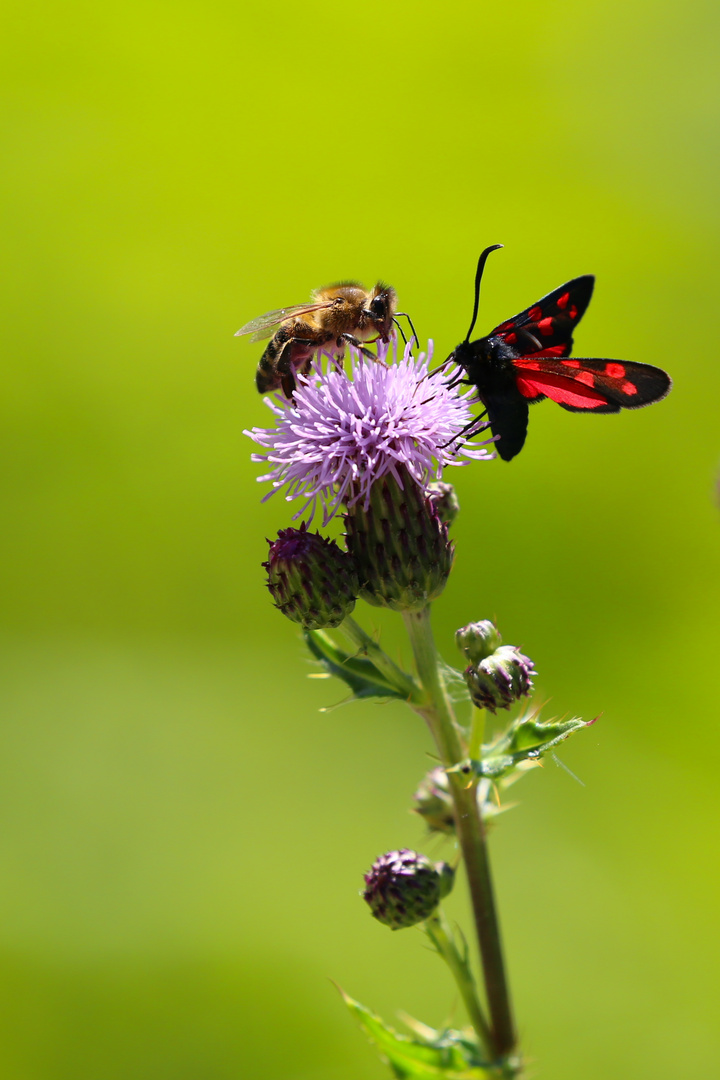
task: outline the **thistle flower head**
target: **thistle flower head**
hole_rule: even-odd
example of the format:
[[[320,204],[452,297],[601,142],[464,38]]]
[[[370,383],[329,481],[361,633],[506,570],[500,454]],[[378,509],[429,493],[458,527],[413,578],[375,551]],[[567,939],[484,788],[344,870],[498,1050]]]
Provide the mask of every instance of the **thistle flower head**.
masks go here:
[[[444,467],[492,457],[484,444],[463,443],[460,433],[471,419],[470,403],[474,390],[461,394],[438,379],[426,380],[432,350],[413,358],[408,344],[399,360],[397,344],[378,346],[379,362],[369,361],[352,348],[349,373],[332,368],[325,374],[318,363],[308,377],[299,376],[293,400],[264,399],[278,420],[275,428],[255,428],[245,432],[267,451],[252,458],[272,467],[258,480],[271,482],[274,488],[265,498],[284,488],[287,500],[304,500],[295,518],[314,513],[319,502],[324,506],[324,525],[332,518],[343,504],[349,509],[358,504],[369,507],[371,485],[387,475],[398,480],[404,469],[420,487],[441,476]]]

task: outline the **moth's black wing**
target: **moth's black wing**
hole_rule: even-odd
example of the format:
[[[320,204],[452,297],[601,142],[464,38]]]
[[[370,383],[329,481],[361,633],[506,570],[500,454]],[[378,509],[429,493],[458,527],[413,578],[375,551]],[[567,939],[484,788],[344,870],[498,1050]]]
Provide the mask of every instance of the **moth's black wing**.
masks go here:
[[[591,298],[595,280],[593,275],[582,275],[563,284],[514,317],[502,323],[493,330],[489,336],[499,336],[522,356],[541,352],[559,357],[569,355],[571,351],[573,330],[586,310]]]
[[[519,394],[511,399],[500,395],[484,402],[493,435],[498,436],[495,448],[502,459],[508,461],[518,454],[522,448],[526,438],[529,415],[529,405]]]

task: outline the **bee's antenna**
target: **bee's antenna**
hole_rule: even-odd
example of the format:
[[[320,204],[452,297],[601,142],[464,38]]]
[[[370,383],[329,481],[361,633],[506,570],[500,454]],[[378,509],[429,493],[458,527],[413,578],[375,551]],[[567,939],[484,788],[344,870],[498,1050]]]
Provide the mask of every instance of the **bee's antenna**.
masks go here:
[[[397,315],[407,318],[414,337],[418,348],[420,344],[418,336],[412,321],[408,313],[402,312],[398,312]],[[392,320],[398,325],[395,318]]]
[[[400,324],[397,319],[393,317],[392,321],[397,328],[401,335],[403,339],[404,344],[407,345],[407,340]]]
[[[469,342],[470,336],[474,328],[478,313],[479,305],[479,293],[481,280],[486,261],[490,253],[503,247],[500,243],[487,248],[481,253],[478,263],[475,281],[475,290],[474,307],[472,319],[465,341]]]

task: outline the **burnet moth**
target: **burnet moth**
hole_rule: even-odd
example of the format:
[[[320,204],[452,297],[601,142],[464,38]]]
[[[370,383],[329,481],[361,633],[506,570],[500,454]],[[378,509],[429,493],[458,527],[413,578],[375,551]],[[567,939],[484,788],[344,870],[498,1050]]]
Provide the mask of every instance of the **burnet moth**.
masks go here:
[[[530,405],[549,397],[569,412],[612,413],[645,406],[665,398],[672,385],[670,377],[661,369],[644,363],[596,358],[569,358],[573,342],[572,333],[588,306],[594,286],[594,275],[582,275],[557,288],[514,317],[498,325],[486,336],[470,341],[478,313],[480,284],[487,256],[503,245],[493,245],[482,252],[477,266],[473,316],[466,339],[455,348],[443,366],[454,363],[461,371],[451,379],[451,385],[461,381],[476,387],[493,433],[497,437],[496,448],[501,458],[508,461],[517,455],[525,444]],[[479,430],[481,418],[475,418],[465,433],[469,437],[473,428]]]

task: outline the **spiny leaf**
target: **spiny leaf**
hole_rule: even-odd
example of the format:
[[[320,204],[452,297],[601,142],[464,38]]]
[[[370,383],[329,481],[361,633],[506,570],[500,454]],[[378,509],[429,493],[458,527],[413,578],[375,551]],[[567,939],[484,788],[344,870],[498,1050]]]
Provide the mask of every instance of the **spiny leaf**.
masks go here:
[[[414,1038],[399,1034],[361,1004],[340,991],[347,1006],[388,1063],[397,1080],[430,1080],[435,1077],[447,1080],[488,1080],[497,1074],[482,1061],[476,1044],[473,1039],[459,1031],[449,1030],[440,1032],[422,1027],[428,1034],[428,1038]]]
[[[312,654],[317,658],[328,673],[337,677],[346,683],[356,698],[380,697],[385,698],[400,698],[405,700],[406,694],[391,684],[369,659],[347,653],[333,642],[331,638],[322,630],[305,631],[304,637]]]
[[[563,721],[554,719],[546,722],[539,721],[538,712],[516,718],[503,739],[503,750],[516,756],[522,753],[529,757],[534,752],[541,755],[546,753],[575,732],[593,724],[594,720],[588,722],[578,718]]]
[[[595,720],[587,721],[577,718],[564,721],[552,720],[542,723],[538,718],[538,713],[534,712],[515,719],[504,733],[484,752],[482,760],[466,760],[454,769],[470,777],[487,778],[494,781],[507,776],[521,765],[530,766],[575,732],[594,724]]]

